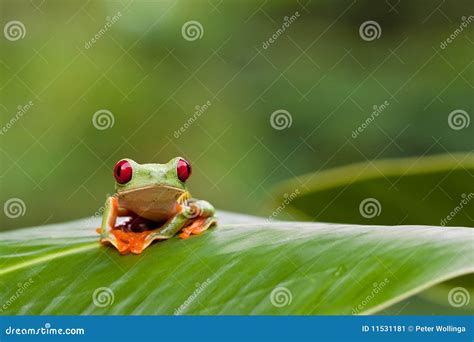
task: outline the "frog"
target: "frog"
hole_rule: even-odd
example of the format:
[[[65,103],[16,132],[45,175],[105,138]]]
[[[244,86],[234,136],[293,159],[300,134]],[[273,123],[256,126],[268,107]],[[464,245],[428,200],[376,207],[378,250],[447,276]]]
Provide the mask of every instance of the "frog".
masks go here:
[[[121,159],[116,163],[113,171],[115,179],[115,193],[107,197],[103,210],[101,227],[96,230],[100,235],[100,242],[105,245],[112,245],[122,254],[140,254],[156,240],[168,240],[177,235],[182,239],[186,239],[193,235],[199,235],[209,228],[217,225],[217,221],[215,208],[207,201],[192,198],[186,184],[192,172],[191,164],[182,157],[176,157],[164,164],[153,163],[145,164],[140,164],[129,158]],[[128,221],[117,225],[118,217],[128,217]]]

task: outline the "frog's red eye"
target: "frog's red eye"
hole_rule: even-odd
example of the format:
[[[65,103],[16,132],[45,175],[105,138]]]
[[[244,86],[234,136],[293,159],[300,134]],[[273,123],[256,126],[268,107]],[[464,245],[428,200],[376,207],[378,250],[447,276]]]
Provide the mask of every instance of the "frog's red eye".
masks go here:
[[[127,183],[131,180],[132,176],[132,168],[129,162],[125,160],[121,160],[115,165],[114,170],[114,175],[116,180],[119,184],[123,184]]]
[[[183,182],[185,182],[190,176],[192,172],[192,169],[190,163],[183,159],[180,159],[177,164],[177,174],[179,179]]]

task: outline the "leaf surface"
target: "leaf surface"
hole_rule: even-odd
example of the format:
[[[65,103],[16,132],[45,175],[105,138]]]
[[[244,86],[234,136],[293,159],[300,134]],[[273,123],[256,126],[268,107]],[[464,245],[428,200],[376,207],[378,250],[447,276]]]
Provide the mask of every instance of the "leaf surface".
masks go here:
[[[186,240],[175,238],[154,244],[142,254],[122,256],[113,248],[101,246],[95,233],[96,222],[85,220],[0,233],[0,301],[2,314],[266,314],[274,315],[303,314],[359,314],[376,312],[413,294],[442,281],[474,271],[473,250],[474,230],[467,228],[445,228],[421,226],[365,226],[294,222],[271,222],[260,218],[220,212],[218,227]]]

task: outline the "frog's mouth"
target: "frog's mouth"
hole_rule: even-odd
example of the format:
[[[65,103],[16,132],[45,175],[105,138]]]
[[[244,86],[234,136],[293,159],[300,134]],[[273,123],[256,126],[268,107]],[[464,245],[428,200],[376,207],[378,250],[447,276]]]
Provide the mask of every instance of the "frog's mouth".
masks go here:
[[[164,184],[151,184],[153,185],[148,185],[129,190],[121,191],[118,193],[119,197],[123,195],[127,195],[139,192],[140,193],[151,193],[149,192],[160,190],[164,192],[168,191],[173,193],[182,194],[187,191],[182,189],[168,185]]]

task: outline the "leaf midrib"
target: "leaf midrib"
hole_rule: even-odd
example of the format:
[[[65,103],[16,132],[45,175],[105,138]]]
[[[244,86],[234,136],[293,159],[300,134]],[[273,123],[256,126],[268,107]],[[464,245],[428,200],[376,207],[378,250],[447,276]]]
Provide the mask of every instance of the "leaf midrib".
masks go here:
[[[39,264],[65,256],[68,256],[74,254],[80,253],[97,248],[99,247],[98,242],[96,241],[78,247],[70,248],[72,249],[58,251],[47,255],[37,257],[0,270],[0,275],[4,275],[11,272],[15,271],[34,265]]]

